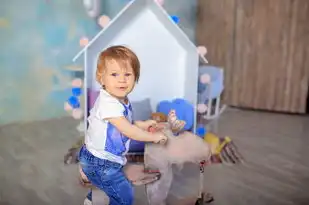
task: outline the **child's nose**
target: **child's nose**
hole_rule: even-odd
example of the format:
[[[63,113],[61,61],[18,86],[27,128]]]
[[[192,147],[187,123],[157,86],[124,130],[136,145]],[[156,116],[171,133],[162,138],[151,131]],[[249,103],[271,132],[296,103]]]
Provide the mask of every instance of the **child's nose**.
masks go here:
[[[126,76],[124,75],[119,75],[119,79],[117,79],[121,82],[125,82],[126,80]]]

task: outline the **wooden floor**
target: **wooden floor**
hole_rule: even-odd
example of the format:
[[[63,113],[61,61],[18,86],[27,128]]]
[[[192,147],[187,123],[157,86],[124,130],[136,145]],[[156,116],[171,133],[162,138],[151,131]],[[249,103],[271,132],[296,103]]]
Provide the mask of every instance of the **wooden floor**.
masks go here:
[[[207,167],[205,175],[205,185],[208,191],[212,192],[215,197],[214,205],[302,205],[309,204],[309,117],[234,110],[229,109],[222,116],[218,124],[218,134],[222,136],[229,135],[234,141],[247,161],[244,165],[236,166],[215,165]],[[63,155],[69,146],[78,139],[75,127],[78,123],[68,119],[58,119],[42,122],[11,125],[0,127],[0,135],[1,139],[0,148],[0,205],[31,205],[35,204],[44,205],[49,205],[81,204],[87,190],[78,186],[76,166],[64,166],[62,162]],[[174,197],[184,198],[196,195],[198,190],[198,167],[189,164],[176,177],[171,192]],[[136,187],[136,204],[146,205],[144,187]]]

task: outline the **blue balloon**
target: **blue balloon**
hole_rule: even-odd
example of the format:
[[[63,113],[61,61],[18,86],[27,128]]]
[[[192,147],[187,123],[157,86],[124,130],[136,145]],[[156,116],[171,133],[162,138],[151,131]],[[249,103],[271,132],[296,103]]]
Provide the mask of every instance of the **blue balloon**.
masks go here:
[[[73,96],[80,96],[82,92],[82,89],[77,87],[76,88],[72,88],[72,92]]]
[[[204,138],[204,137],[207,132],[206,128],[204,126],[200,125],[197,129],[196,131],[196,135],[202,138]]]
[[[172,16],[170,16],[175,23],[178,24],[180,20],[179,17],[178,17],[174,15]]]
[[[77,97],[76,96],[72,96],[68,99],[68,103],[75,109],[80,107],[80,103]]]

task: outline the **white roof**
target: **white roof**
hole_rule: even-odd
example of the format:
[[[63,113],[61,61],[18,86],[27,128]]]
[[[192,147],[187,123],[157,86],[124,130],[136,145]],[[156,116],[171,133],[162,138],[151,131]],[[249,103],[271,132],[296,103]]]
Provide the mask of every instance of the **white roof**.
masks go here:
[[[104,28],[80,51],[76,55],[73,59],[74,62],[91,46],[108,30],[111,28],[115,28],[111,30],[119,31],[119,30],[124,24],[128,24],[134,21],[139,15],[142,12],[146,9],[150,9],[159,21],[163,24],[166,29],[178,42],[180,44],[191,52],[194,51],[191,49],[197,50],[196,46],[195,46],[187,36],[171,18],[167,12],[158,4],[153,0],[133,0],[126,5],[112,20],[108,25]],[[151,26],[152,22],[149,22],[149,28],[140,28],[141,30],[146,29],[148,30],[152,28]],[[107,41],[110,39],[106,39]]]

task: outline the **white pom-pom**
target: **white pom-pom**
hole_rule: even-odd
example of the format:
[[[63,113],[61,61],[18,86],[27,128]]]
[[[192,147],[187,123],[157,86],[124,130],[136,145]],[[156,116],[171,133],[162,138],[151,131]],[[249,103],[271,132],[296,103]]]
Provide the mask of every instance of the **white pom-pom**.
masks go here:
[[[82,110],[78,108],[79,109],[75,109],[72,111],[72,115],[74,119],[81,119],[83,116],[83,111]]]
[[[106,27],[109,23],[110,22],[110,18],[108,16],[104,15],[103,14],[100,18],[99,16],[98,23],[102,28]]]
[[[205,113],[206,112],[208,107],[207,106],[206,104],[199,104],[198,103],[197,108],[198,113]]]
[[[197,49],[198,53],[203,56],[205,56],[207,53],[207,48],[204,46],[198,46]]]
[[[83,47],[85,46],[89,43],[89,39],[86,37],[82,37],[79,42],[80,46]]]
[[[85,128],[84,121],[83,122],[82,120],[76,128],[79,132],[84,132]]]
[[[207,84],[211,82],[211,78],[209,74],[202,74],[200,77],[200,82],[203,84]]]
[[[65,102],[64,105],[64,110],[67,111],[67,112],[72,110],[72,106],[67,102]]]
[[[161,6],[163,6],[164,2],[164,0],[155,0],[155,2]]]
[[[81,79],[77,78],[72,81],[72,85],[74,88],[78,87],[76,88],[81,88],[83,83],[83,81]]]

